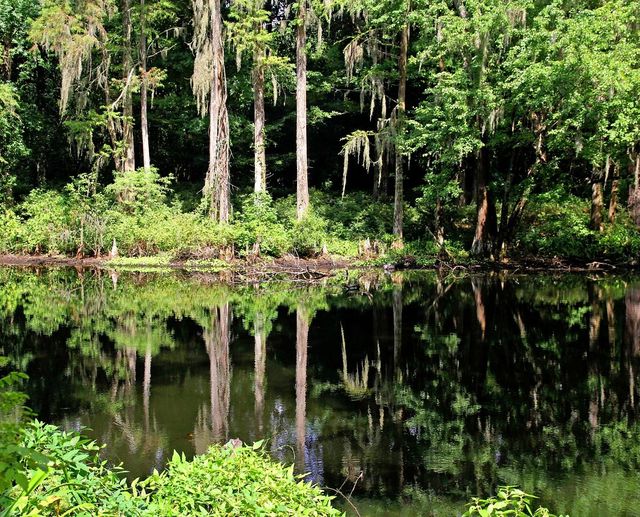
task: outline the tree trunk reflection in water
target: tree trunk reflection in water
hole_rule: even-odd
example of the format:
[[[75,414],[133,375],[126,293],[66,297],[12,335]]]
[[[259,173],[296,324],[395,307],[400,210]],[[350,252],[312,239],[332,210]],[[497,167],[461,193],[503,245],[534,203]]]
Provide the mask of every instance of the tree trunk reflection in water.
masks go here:
[[[625,296],[626,318],[626,330],[628,345],[628,355],[627,359],[628,365],[629,393],[631,407],[635,407],[635,384],[634,359],[640,358],[640,287],[633,287],[628,289]]]
[[[481,337],[484,342],[486,335],[486,316],[485,307],[482,294],[481,286],[477,285],[473,280],[472,282],[472,287],[475,301],[476,311],[476,315],[481,331]]]
[[[265,380],[266,358],[266,338],[264,326],[264,315],[258,314],[254,323],[254,376],[255,415],[256,437],[257,441],[262,438],[263,430],[264,401],[265,397]]]
[[[306,430],[306,399],[307,377],[307,355],[309,324],[309,317],[306,312],[302,307],[298,307],[296,314],[296,462],[296,467],[302,472],[305,468],[305,452]]]
[[[202,408],[199,415],[194,434],[196,453],[200,454],[205,452],[211,443],[227,440],[228,428],[228,419],[230,400],[231,367],[229,349],[230,341],[231,311],[228,303],[211,310],[211,326],[204,330],[203,336],[209,357],[210,371],[210,411],[209,418],[206,417],[206,410]]]
[[[403,299],[402,283],[394,284],[392,296],[393,322],[394,372],[393,381],[394,385],[401,385],[403,381],[403,377],[400,362],[400,356],[402,348]],[[398,456],[398,482],[401,490],[404,483],[404,466],[403,445],[401,438],[397,444]],[[398,406],[395,410],[393,416],[394,423],[399,426],[403,426],[403,412],[402,407]],[[402,432],[398,436],[403,437]]]
[[[393,324],[393,352],[394,379],[401,382],[401,373],[399,361],[402,345],[402,324],[403,306],[402,283],[394,284],[392,298]]]
[[[147,345],[145,353],[143,385],[143,401],[144,423],[145,432],[149,432],[149,406],[150,400],[151,378],[151,368],[152,358],[150,345]]]
[[[589,423],[593,431],[599,426],[599,411],[600,407],[599,388],[601,381],[598,370],[598,364],[597,357],[599,340],[602,318],[602,309],[601,305],[602,297],[602,290],[597,286],[590,286],[589,292],[589,296],[591,300],[591,313],[589,321],[589,350],[590,362],[589,370],[590,377],[597,379],[597,383],[593,386],[589,404]]]

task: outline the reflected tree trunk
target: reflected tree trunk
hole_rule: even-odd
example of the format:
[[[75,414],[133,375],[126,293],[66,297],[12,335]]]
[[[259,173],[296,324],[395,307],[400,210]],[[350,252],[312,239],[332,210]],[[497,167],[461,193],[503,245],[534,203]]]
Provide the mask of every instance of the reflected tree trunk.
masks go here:
[[[231,313],[228,303],[212,310],[211,325],[204,333],[206,347],[210,362],[210,411],[212,440],[217,441],[225,441],[228,437],[228,418],[230,402],[230,393],[231,371],[229,348],[230,342],[230,335]]]
[[[264,404],[265,394],[266,347],[266,336],[264,326],[264,315],[258,314],[254,323],[254,387],[255,405],[255,418],[257,433],[257,439],[261,439],[263,431]]]
[[[400,357],[402,346],[402,335],[403,313],[403,298],[402,285],[395,284],[393,288],[392,299],[393,321],[393,350],[394,372],[394,378],[399,381],[401,376],[400,365]]]
[[[300,471],[304,471],[305,467],[306,416],[307,363],[308,336],[310,323],[309,318],[304,308],[298,307],[296,314],[296,418],[296,466]]]
[[[629,398],[632,409],[635,406],[635,383],[634,360],[640,356],[640,287],[632,287],[627,290],[625,297],[626,321],[625,329],[627,340],[627,365],[629,384]]]
[[[617,336],[616,329],[615,307],[613,298],[610,295],[607,299],[606,304],[607,320],[608,338],[611,357],[615,352]]]
[[[145,353],[143,384],[143,405],[144,419],[145,431],[149,431],[149,410],[150,400],[151,378],[151,369],[152,359],[151,348],[148,344]]]
[[[485,307],[481,287],[472,281],[472,287],[475,301],[476,313],[477,320],[479,324],[481,331],[481,335],[483,342],[486,337],[486,329],[487,323]]]
[[[598,379],[597,386],[593,386],[589,406],[589,424],[594,431],[599,425],[600,394],[598,387],[601,381],[599,377],[597,359],[596,361],[602,318],[602,306],[601,308],[602,294],[600,288],[596,286],[590,286],[591,308],[591,313],[589,321],[589,353],[591,356],[589,369],[590,373],[590,377]]]

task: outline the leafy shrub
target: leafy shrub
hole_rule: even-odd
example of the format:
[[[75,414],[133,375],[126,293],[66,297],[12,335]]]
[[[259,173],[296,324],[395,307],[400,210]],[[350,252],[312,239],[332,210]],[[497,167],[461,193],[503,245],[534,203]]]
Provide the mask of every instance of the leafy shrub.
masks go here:
[[[332,498],[323,494],[320,489],[303,481],[301,476],[293,475],[293,467],[285,467],[272,461],[259,449],[260,443],[250,447],[212,446],[206,454],[197,456],[191,461],[176,453],[163,473],[156,473],[142,481],[135,480],[129,485],[121,468],[110,466],[98,456],[101,446],[77,434],[60,431],[57,427],[34,421],[26,426],[22,433],[21,449],[32,451],[45,461],[38,466],[21,465],[25,472],[24,483],[13,484],[0,498],[0,503],[6,510],[2,515],[124,515],[128,516],[215,515],[289,515],[334,516],[342,514],[331,506]]]
[[[107,193],[111,195],[118,205],[120,210],[128,214],[136,213],[140,214],[157,209],[165,204],[169,190],[171,178],[162,178],[155,169],[146,170],[142,168],[135,171],[123,172],[115,172],[114,180],[106,189]]]
[[[290,247],[289,236],[274,207],[271,197],[267,194],[245,196],[242,200],[241,207],[235,223],[235,239],[236,247],[239,253],[245,254],[255,246],[259,246],[260,251],[268,255],[277,257],[287,252]]]
[[[197,514],[223,516],[268,515],[293,515],[323,516],[342,515],[330,505],[332,498],[324,495],[320,489],[309,484],[293,474],[293,467],[284,467],[272,461],[261,451],[259,443],[251,447],[212,446],[206,454],[197,456],[191,461],[175,453],[166,470],[161,474],[154,474],[148,481],[148,488],[153,491],[149,508],[150,514],[168,516],[193,515]]]
[[[638,256],[640,252],[640,233],[624,210],[620,210],[617,218],[613,224],[605,224],[603,233],[590,229],[589,202],[563,192],[551,192],[532,198],[516,244],[520,251],[528,254],[548,256],[557,256],[570,259],[584,260],[605,259],[615,260]]]
[[[34,421],[24,428],[21,448],[36,452],[45,459],[44,465],[27,468],[28,482],[24,485],[16,485],[5,494],[4,498],[8,508],[6,515],[60,515],[65,514],[74,515],[140,515],[146,506],[145,497],[139,497],[134,487],[130,489],[120,467],[108,467],[107,462],[100,459],[99,454],[101,447],[77,434],[60,431],[57,427]]]
[[[22,455],[19,445],[23,421],[26,413],[24,406],[27,397],[17,389],[25,375],[15,372],[10,372],[0,377],[0,494],[11,487],[14,482],[24,486],[27,482],[20,460]],[[8,362],[7,358],[0,356],[0,369],[4,369]],[[0,508],[4,506],[0,497]]]
[[[319,253],[327,242],[328,238],[328,222],[310,209],[304,219],[295,222],[291,231],[291,244],[293,252],[303,257],[309,257]]]
[[[0,227],[2,230],[0,233],[0,252],[5,253],[12,253],[17,251],[21,251],[18,246],[23,222],[12,210],[0,211]]]
[[[554,195],[546,194],[533,199],[530,203],[519,240],[518,245],[524,252],[546,256],[560,256],[572,259],[582,259],[593,256],[597,242],[595,232],[589,228],[589,207],[586,201],[567,194],[561,196],[556,193]]]
[[[22,229],[19,233],[19,246],[23,251],[33,253],[57,253],[74,252],[74,245],[69,217],[68,200],[64,194],[51,190],[40,190],[36,189],[31,192],[21,206],[24,217],[24,224]]]
[[[485,499],[477,498],[473,498],[468,510],[462,517],[505,517],[509,516],[514,517],[554,517],[546,508],[540,507],[534,510],[532,508],[533,501],[535,497],[515,487],[503,486],[505,487],[499,487],[497,496]]]

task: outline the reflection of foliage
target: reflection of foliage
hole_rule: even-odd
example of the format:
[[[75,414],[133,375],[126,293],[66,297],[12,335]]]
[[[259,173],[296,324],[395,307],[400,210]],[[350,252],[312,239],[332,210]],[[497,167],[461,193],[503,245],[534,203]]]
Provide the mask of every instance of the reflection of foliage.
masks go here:
[[[73,402],[120,418],[126,433],[109,432],[117,446],[139,449],[148,441],[164,449],[169,437],[159,426],[148,433],[135,424],[136,360],[154,361],[159,352],[186,360],[193,340],[201,349],[201,337],[215,330],[213,311],[227,303],[247,332],[261,335],[269,354],[262,386],[277,386],[271,369],[285,375],[290,344],[292,313],[299,310],[312,326],[310,334],[307,413],[322,440],[329,436],[334,474],[358,483],[356,493],[375,494],[383,490],[398,494],[409,484],[428,480],[435,493],[420,501],[447,504],[448,497],[467,500],[471,494],[490,494],[500,484],[516,484],[541,495],[547,507],[552,493],[578,475],[592,481],[638,468],[640,430],[632,420],[637,411],[638,387],[631,383],[640,357],[631,344],[640,340],[627,320],[637,312],[634,299],[625,288],[631,280],[563,276],[454,278],[431,274],[396,274],[386,279],[369,274],[347,282],[358,285],[359,292],[343,293],[341,277],[313,285],[285,282],[235,286],[223,285],[212,275],[113,274],[50,270],[38,274],[0,269],[0,329],[12,361],[26,369],[31,358],[41,361],[47,336],[56,335],[52,342],[64,342],[64,370],[56,374],[81,393]],[[241,390],[237,379],[251,380],[246,341],[228,353],[237,355],[231,389],[244,402],[254,395],[248,383]],[[341,355],[313,345],[320,337],[333,348],[340,337],[340,323],[344,325]],[[402,481],[390,489],[384,469],[391,464],[400,471]],[[576,502],[571,500],[555,510],[569,511]],[[275,340],[265,341],[273,327]],[[400,308],[402,328],[395,322]]]
[[[602,427],[596,431],[595,440],[596,449],[601,457],[608,464],[625,468],[632,472],[640,470],[640,423],[636,422],[632,424],[623,421],[619,421]]]

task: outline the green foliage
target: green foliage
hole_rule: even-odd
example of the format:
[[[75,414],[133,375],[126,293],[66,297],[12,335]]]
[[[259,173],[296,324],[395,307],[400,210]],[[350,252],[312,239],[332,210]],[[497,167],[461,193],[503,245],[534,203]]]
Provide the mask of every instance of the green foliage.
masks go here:
[[[15,486],[7,492],[5,497],[11,502],[6,515],[60,515],[66,512],[70,515],[140,515],[145,506],[144,498],[137,495],[134,485],[130,488],[119,467],[110,467],[99,456],[100,447],[93,442],[77,434],[60,431],[57,427],[34,421],[25,427],[22,435],[21,446],[34,451],[46,458],[45,466],[28,469],[27,474],[29,481],[26,489],[21,486]]]
[[[573,195],[560,192],[552,192],[532,198],[522,225],[522,229],[515,243],[516,249],[525,254],[560,257],[585,261],[590,259],[599,258],[619,261],[637,256],[640,251],[640,233],[624,211],[618,214],[615,223],[606,226],[603,232],[594,231],[590,228],[589,213],[589,206],[587,202]]]
[[[241,208],[235,220],[234,233],[236,248],[241,255],[250,254],[254,247],[258,247],[259,251],[269,256],[281,256],[290,249],[290,242],[287,230],[274,207],[271,197],[267,194],[254,195],[242,198]]]
[[[12,84],[0,82],[0,206],[8,202],[11,197],[11,193],[16,181],[16,175],[21,162],[30,153],[23,139],[23,132],[22,121],[18,113],[19,106],[19,98]],[[0,9],[6,8],[6,1],[0,4]]]
[[[509,516],[518,517],[555,517],[545,508],[539,507],[534,510],[533,505],[534,496],[527,494],[518,488],[507,486],[499,487],[497,496],[484,499],[480,498],[474,498],[467,511],[462,517],[505,517]]]
[[[19,390],[20,385],[26,376],[17,372],[9,372],[0,376],[0,495],[16,482],[24,487],[27,480],[20,461],[25,451],[20,446],[20,435],[24,419],[27,413],[24,404],[26,400],[25,394]],[[7,357],[0,357],[0,372],[4,371],[8,363]]]
[[[171,516],[203,514],[221,516],[266,515],[282,515],[337,516],[342,514],[331,506],[332,498],[324,495],[320,489],[305,482],[302,477],[293,475],[293,467],[284,467],[267,458],[266,453],[260,450],[260,442],[251,447],[214,446],[205,454],[196,457],[190,462],[176,452],[164,473],[151,476],[145,484],[153,492],[148,510],[150,514]]]
[[[121,467],[109,465],[100,455],[101,446],[77,433],[69,433],[38,421],[27,421],[28,412],[23,405],[27,398],[18,388],[25,375],[13,371],[0,378],[0,516],[25,515],[125,515],[129,516],[162,515],[194,515],[204,512],[208,515],[288,515],[337,516],[343,514],[331,506],[332,497],[325,496],[321,489],[304,481],[304,476],[293,475],[293,467],[285,467],[269,459],[260,442],[250,446],[212,446],[206,454],[196,457],[190,462],[176,452],[163,474],[156,473],[143,481],[135,480],[129,485]],[[7,367],[8,359],[1,357],[0,369]],[[129,342],[126,347],[136,346]]]
[[[9,481],[0,499],[6,509],[2,515],[125,515],[129,516],[160,515],[195,515],[204,512],[208,515],[300,515],[321,516],[342,515],[331,504],[332,498],[325,495],[320,489],[305,482],[302,476],[294,476],[292,467],[285,467],[270,460],[257,444],[253,446],[212,446],[207,453],[196,457],[190,462],[176,452],[163,474],[156,473],[142,481],[127,482],[120,467],[109,466],[99,455],[100,446],[76,433],[67,433],[54,426],[35,421],[25,426],[21,432],[20,445],[21,450],[34,451],[43,463],[31,468],[23,459],[14,463],[24,468],[24,479],[14,484],[11,477],[2,478]]]
[[[129,215],[143,215],[163,207],[165,203],[171,181],[171,177],[161,177],[154,168],[147,171],[143,169],[124,173],[116,172],[113,181],[106,189],[106,193],[111,195],[117,204],[120,211]]]

